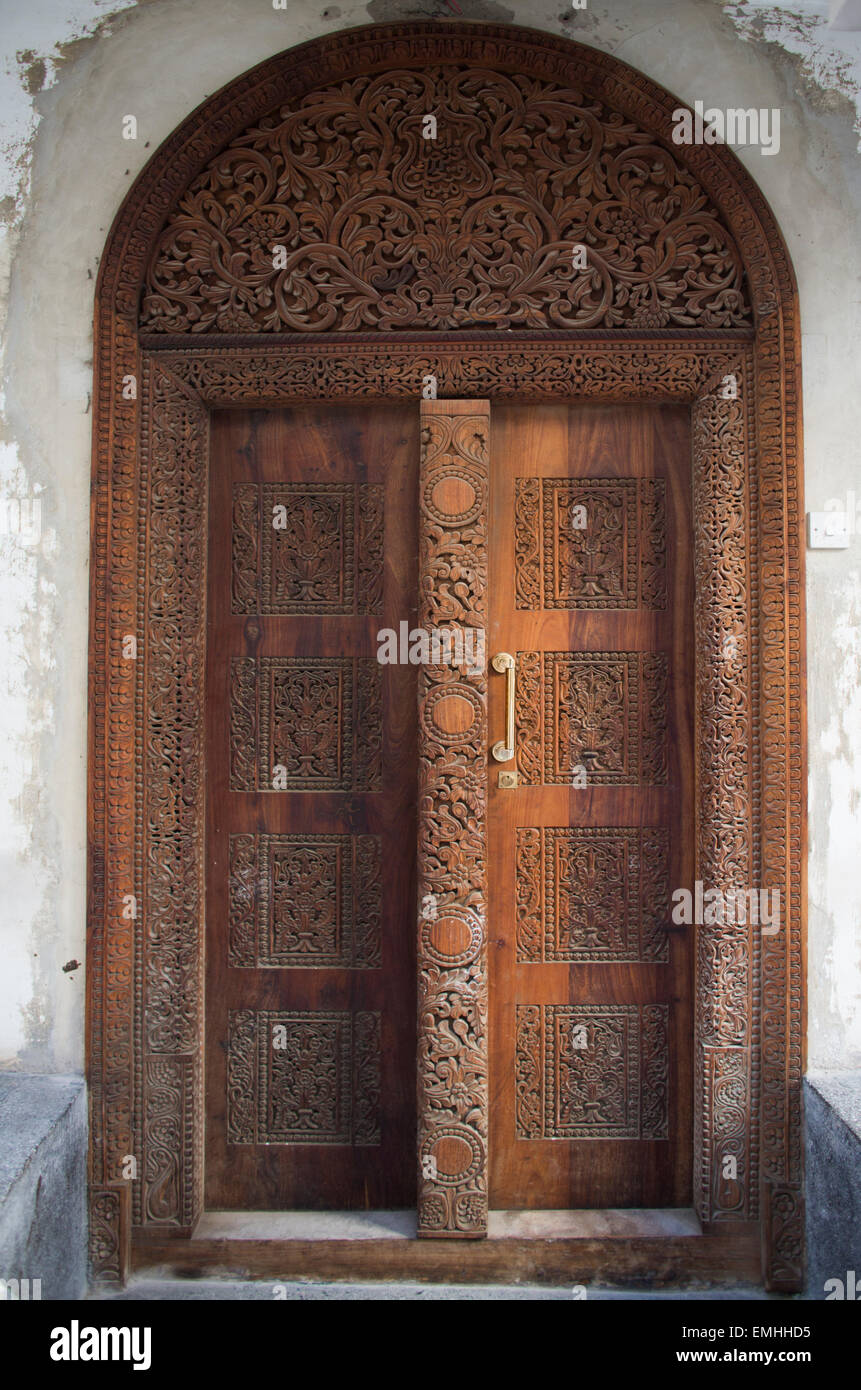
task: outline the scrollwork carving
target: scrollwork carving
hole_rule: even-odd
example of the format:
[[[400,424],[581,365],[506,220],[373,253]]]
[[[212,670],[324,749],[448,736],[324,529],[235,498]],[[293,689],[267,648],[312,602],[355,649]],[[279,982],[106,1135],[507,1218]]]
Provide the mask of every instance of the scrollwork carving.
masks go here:
[[[217,155],[188,187],[160,235],[143,296],[141,326],[150,332],[241,333],[473,328],[736,327],[750,324],[751,315],[740,257],[719,212],[689,171],[645,130],[579,90],[476,66],[429,66],[363,75],[306,94],[295,107],[269,111]],[[437,138],[422,138],[426,112],[437,112]],[[586,266],[577,269],[574,247],[585,247]]]
[[[696,668],[711,672],[707,683],[698,680],[698,806],[697,877],[706,887],[718,886],[725,891],[753,883],[754,848],[751,831],[754,763],[750,658],[749,537],[747,489],[752,485],[745,453],[748,376],[744,361],[734,365],[736,397],[727,399],[719,383],[700,397],[693,410],[693,503],[698,522],[694,536]],[[758,934],[747,925],[731,921],[701,925],[697,932],[697,997],[699,1002],[695,1059],[697,1102],[709,1135],[698,1180],[697,1203],[703,1220],[719,1220],[756,1213],[759,1195],[750,1182],[749,1152],[755,1080],[750,1044],[757,1017],[752,981],[759,950]],[[730,1184],[722,1177],[723,1157],[734,1155],[741,1176]]]

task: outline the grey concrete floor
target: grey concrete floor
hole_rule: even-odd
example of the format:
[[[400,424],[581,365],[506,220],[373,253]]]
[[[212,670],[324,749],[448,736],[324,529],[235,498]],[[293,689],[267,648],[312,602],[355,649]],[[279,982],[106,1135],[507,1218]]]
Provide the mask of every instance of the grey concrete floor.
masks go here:
[[[122,1291],[100,1290],[91,1292],[89,1298],[101,1301],[419,1301],[573,1301],[576,1296],[571,1287],[476,1285],[441,1285],[410,1283],[320,1283],[294,1281],[188,1280],[136,1278]],[[739,1286],[714,1290],[685,1289],[638,1291],[592,1288],[586,1290],[586,1301],[723,1301],[750,1300],[783,1302],[790,1301],[752,1286]]]

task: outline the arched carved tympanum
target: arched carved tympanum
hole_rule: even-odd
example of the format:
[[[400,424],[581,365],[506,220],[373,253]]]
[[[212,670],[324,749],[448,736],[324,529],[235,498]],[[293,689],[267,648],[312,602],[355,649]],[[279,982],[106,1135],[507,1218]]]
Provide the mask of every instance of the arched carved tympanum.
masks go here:
[[[728,149],[672,145],[673,97],[623,65],[587,47],[513,28],[438,23],[349,31],[278,56],[240,78],[194,113],[157,152],[121,208],[101,265],[96,333],[90,706],[89,1053],[93,1264],[98,1274],[118,1277],[128,1260],[129,1240],[189,1233],[202,1211],[203,653],[209,410],[217,405],[420,396],[423,376],[436,375],[440,398],[690,402],[693,411],[697,657],[697,874],[705,883],[756,884],[781,892],[781,932],[765,937],[752,926],[701,927],[697,944],[695,1198],[703,1223],[717,1231],[761,1229],[765,1282],[790,1291],[802,1281],[801,1110],[804,846],[803,632],[797,309],[792,274],[779,232],[759,192]],[[478,1232],[484,1219],[483,1018],[465,1001],[478,1119],[449,1105],[437,1066],[431,994],[419,1046],[420,1076],[433,1077],[434,1095],[420,1111],[420,1144],[433,1145],[434,1126],[472,1124],[466,1185],[422,1183],[423,1221]],[[485,950],[476,936],[474,962],[451,970],[423,956],[418,961],[439,996],[473,987]],[[436,853],[433,767],[423,769],[419,872],[430,879]],[[143,660],[127,661],[122,643],[135,632]],[[423,115],[437,116],[437,142],[422,139]],[[139,1181],[123,1180],[125,1156],[138,1158]],[[589,270],[576,269],[572,244],[587,247]],[[478,587],[463,599],[478,614],[487,600]],[[137,400],[121,390],[128,375],[140,382]],[[424,466],[435,467],[430,435]]]
[[[159,333],[335,332],[457,329],[723,328],[752,324],[739,252],[717,209],[692,174],[652,134],[601,102],[560,84],[468,65],[370,73],[311,92],[294,105],[267,115],[217,155],[195,179],[163,227],[146,280],[140,326]]]

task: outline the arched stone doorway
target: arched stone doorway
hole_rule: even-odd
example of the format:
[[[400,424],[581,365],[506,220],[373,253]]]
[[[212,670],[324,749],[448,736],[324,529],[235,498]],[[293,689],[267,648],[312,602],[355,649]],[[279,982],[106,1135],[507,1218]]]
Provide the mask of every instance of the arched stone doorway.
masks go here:
[[[694,1042],[693,1196],[704,1234],[694,1245],[655,1245],[678,1269],[745,1270],[760,1239],[763,1277],[772,1289],[798,1289],[802,1270],[801,1110],[805,801],[798,315],[791,266],[768,207],[734,156],[722,146],[673,146],[671,96],[615,60],[574,44],[517,29],[433,24],[356,30],[284,53],[245,75],[200,108],[155,155],[124,203],[102,259],[97,308],[90,689],[89,1077],[91,1101],[91,1230],[95,1270],[107,1277],[192,1231],[203,1210],[204,726],[206,513],[210,414],[226,407],[282,407],[298,402],[416,400],[433,377],[443,420],[446,401],[677,403],[691,408],[696,632],[696,878],[705,885],[760,886],[781,893],[781,931],[715,924],[697,928]],[[419,1202],[424,1234],[482,1234],[486,1217],[487,1083],[485,861],[487,677],[475,678],[470,697],[481,716],[459,745],[461,785],[474,774],[469,904],[478,927],[468,965],[443,966],[420,930],[418,967],[468,1016],[460,1060],[469,1065],[469,1118],[455,1136],[471,1153],[462,1175],[441,1184],[424,1168]],[[438,1084],[434,999],[421,993],[418,1141],[424,1156],[452,1119]],[[420,719],[419,891],[434,885],[439,802],[453,791],[431,776],[435,746]],[[482,627],[486,618],[485,537],[478,524],[457,620]],[[457,476],[467,467],[479,493],[488,481],[488,455],[447,450]],[[476,1269],[504,1271],[505,1241],[473,1246]],[[560,1269],[581,1278],[589,1263],[575,1241],[559,1243]],[[438,110],[438,143],[422,142],[422,116]],[[434,464],[433,411],[427,411],[426,477]],[[437,699],[431,672],[423,677],[423,707]],[[589,272],[574,265],[573,244],[587,247]],[[434,561],[425,547],[421,577],[427,594]],[[284,265],[273,265],[271,245],[285,246]],[[127,1181],[128,1155],[137,1158],[138,1180]]]

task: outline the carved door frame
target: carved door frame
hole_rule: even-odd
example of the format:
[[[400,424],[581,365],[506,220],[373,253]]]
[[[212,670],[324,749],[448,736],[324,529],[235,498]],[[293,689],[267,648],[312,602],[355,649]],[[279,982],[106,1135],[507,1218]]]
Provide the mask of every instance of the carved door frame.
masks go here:
[[[704,882],[780,889],[783,927],[773,938],[739,927],[698,928],[695,1012],[695,1200],[707,1238],[762,1239],[762,1277],[772,1289],[796,1290],[803,1279],[802,1075],[805,894],[805,798],[803,567],[797,300],[788,256],[764,200],[730,153],[719,147],[690,147],[684,160],[723,211],[746,271],[755,316],[751,329],[284,334],[184,336],[141,331],[139,303],[165,219],[209,157],[262,114],[322,80],[407,64],[465,61],[576,82],[668,143],[673,98],[620,63],[571,43],[516,29],[434,24],[359,30],[307,45],[262,65],[201,107],[157,152],[123,205],[105,251],[97,297],[92,535],[88,941],[91,1245],[96,1276],[122,1278],[132,1249],[190,1234],[201,1213],[203,1157],[203,709],[208,422],[211,409],[337,399],[371,401],[411,397],[419,402],[424,376],[435,375],[443,414],[445,400],[684,401],[692,406],[696,633],[697,877]],[[481,1235],[486,1213],[486,1114],[483,935],[480,910],[466,961],[444,962],[420,928],[420,1148],[428,1152],[448,1122],[446,1094],[428,1095],[436,1002],[447,994],[470,1011],[469,1063],[477,1115],[458,1131],[472,1157],[448,1183],[422,1179],[420,1229],[424,1235]],[[435,755],[433,722],[422,717],[434,695],[433,672],[422,675],[419,890],[433,879],[434,801],[445,789],[427,773]],[[485,774],[486,688],[472,691],[478,717],[459,749],[472,767],[479,811]],[[458,446],[453,451],[481,495],[490,456]],[[473,535],[475,581],[463,615],[483,612],[482,537]],[[423,455],[423,482],[441,465],[430,439]],[[475,844],[477,881],[484,872],[480,813]],[[736,1157],[739,1181],[722,1178],[722,1158]],[[138,1181],[122,1179],[128,1155],[138,1159]],[[423,544],[422,579],[432,579],[433,557]],[[137,637],[137,658],[128,657],[128,636]],[[132,376],[136,398],[121,388]]]

